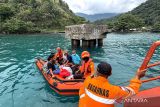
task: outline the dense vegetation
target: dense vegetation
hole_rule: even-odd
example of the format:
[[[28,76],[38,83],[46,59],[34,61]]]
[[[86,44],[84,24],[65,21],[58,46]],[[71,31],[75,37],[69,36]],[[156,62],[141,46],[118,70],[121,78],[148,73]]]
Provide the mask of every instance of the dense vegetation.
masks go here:
[[[63,28],[67,25],[83,23],[85,22],[85,19],[81,17],[77,16],[70,10],[68,6],[64,1],[60,0],[1,0],[0,3],[0,25],[1,25],[0,29],[0,33],[24,33],[43,32],[52,30],[56,30],[65,29]]]
[[[144,26],[144,21],[142,19],[135,15],[129,14],[123,14],[121,15],[116,17],[112,19],[105,21],[106,20],[100,21],[100,23],[106,23],[108,25],[109,29],[113,29],[115,31],[122,32],[126,32],[135,28],[139,28],[143,26]],[[99,24],[99,22],[99,21],[95,22]]]
[[[112,28],[117,31],[126,31],[130,29],[134,29],[134,28],[144,30],[148,30],[160,32],[160,0],[148,0],[144,3],[142,3],[142,4],[131,11],[120,15],[110,19],[105,19],[94,22],[100,24],[104,23],[106,24],[111,28]],[[143,25],[143,29],[142,28]]]

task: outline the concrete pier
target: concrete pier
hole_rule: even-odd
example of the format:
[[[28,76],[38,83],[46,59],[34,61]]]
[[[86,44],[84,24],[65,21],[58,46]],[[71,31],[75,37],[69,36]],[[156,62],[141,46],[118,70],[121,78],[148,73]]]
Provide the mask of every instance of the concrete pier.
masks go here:
[[[108,33],[108,29],[106,25],[101,25],[85,24],[80,24],[82,25],[78,25],[66,26],[65,29],[66,37],[70,38],[72,43],[72,47],[77,47],[81,46],[86,48],[89,47],[95,47],[96,45],[99,46],[103,46],[103,38],[106,38],[106,34]]]

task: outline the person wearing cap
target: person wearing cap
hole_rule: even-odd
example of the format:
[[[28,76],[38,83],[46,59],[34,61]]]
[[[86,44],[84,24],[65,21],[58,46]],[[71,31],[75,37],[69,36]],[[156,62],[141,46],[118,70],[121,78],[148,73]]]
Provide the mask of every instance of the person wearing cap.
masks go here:
[[[80,79],[85,78],[93,74],[94,72],[94,63],[92,59],[90,57],[90,53],[87,51],[83,51],[81,55],[82,60],[82,64],[79,69],[80,73],[79,74],[75,74],[74,77],[76,79]]]
[[[97,67],[97,71],[96,71],[94,76],[90,76],[86,78],[83,85],[80,89],[79,94],[80,97],[79,102],[79,107],[114,107],[114,104],[117,102],[121,101],[130,96],[135,94],[136,92],[137,94],[141,85],[140,77],[141,78],[145,75],[145,71],[146,70],[142,71],[137,70],[137,72],[134,78],[130,80],[130,84],[129,85],[125,87],[113,85],[108,81],[108,77],[112,74],[112,69],[111,65],[106,62],[101,62]]]

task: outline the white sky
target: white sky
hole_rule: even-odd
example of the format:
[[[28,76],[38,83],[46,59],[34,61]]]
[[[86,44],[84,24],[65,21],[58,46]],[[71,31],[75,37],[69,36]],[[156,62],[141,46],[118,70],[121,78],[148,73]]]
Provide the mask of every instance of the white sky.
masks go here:
[[[77,12],[85,13],[88,14],[103,13],[120,13],[129,11],[141,4],[141,3],[147,1],[145,0],[62,0],[64,1],[68,4],[71,10],[76,13]]]

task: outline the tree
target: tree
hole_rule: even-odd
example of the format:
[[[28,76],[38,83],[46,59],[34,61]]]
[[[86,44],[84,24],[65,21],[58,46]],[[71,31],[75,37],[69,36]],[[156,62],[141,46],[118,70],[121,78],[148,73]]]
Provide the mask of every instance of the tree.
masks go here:
[[[160,32],[160,22],[159,22],[155,24],[154,25],[152,31],[155,32]]]
[[[145,0],[147,1],[143,3],[139,6],[134,9],[130,12],[131,14],[136,15],[144,19],[146,25],[152,26],[157,22],[159,21],[157,20],[160,15],[160,0]]]
[[[143,26],[144,24],[143,20],[136,16],[131,14],[123,14],[119,17],[118,18],[114,23],[114,29],[117,31],[129,31],[131,29],[135,28],[139,28]]]
[[[0,20],[2,21],[8,19],[15,14],[14,13],[14,12],[12,8],[11,9],[11,5],[3,3],[1,4],[0,5]]]
[[[25,33],[41,31],[50,30],[65,29],[63,28],[67,25],[83,23],[85,22],[83,18],[77,16],[71,11],[66,3],[62,0],[3,0],[1,4],[0,5],[0,25],[1,23],[0,29],[0,33]]]
[[[2,31],[6,33],[21,33],[34,32],[38,32],[37,29],[33,28],[34,24],[31,22],[25,22],[21,20],[14,18],[13,18],[9,20],[5,23],[4,23],[2,27]]]
[[[1,0],[0,3],[8,3],[9,0]]]

